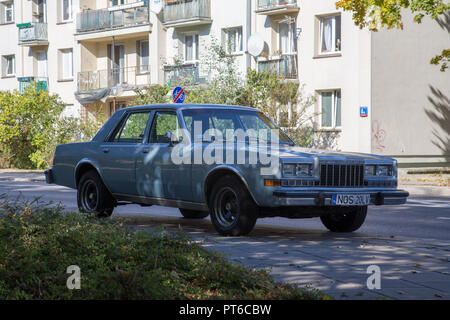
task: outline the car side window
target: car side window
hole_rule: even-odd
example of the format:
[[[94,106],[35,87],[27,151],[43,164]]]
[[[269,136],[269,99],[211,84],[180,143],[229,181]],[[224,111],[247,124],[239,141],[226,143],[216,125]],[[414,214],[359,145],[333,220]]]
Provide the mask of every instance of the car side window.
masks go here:
[[[150,136],[149,141],[151,143],[168,143],[170,142],[166,135],[167,132],[171,132],[174,135],[179,135],[178,130],[179,127],[176,113],[174,112],[159,111],[155,114],[150,132]]]
[[[145,132],[147,125],[150,113],[151,112],[141,112],[131,113],[126,120],[121,129],[116,132],[112,141],[120,143],[142,143],[145,136]]]

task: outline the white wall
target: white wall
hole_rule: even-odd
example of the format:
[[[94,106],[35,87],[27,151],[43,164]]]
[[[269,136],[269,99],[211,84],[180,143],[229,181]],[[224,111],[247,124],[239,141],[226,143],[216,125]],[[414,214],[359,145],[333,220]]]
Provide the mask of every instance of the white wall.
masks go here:
[[[306,91],[313,94],[319,90],[341,89],[342,99],[342,128],[338,142],[338,149],[350,151],[370,152],[370,141],[370,57],[371,53],[370,40],[370,32],[358,29],[354,24],[350,13],[341,13],[341,23],[342,45],[341,56],[336,57],[316,58],[318,45],[318,24],[315,20],[317,15],[331,14],[341,12],[335,8],[335,1],[329,0],[319,0],[313,1],[299,0],[300,12],[298,18],[298,25],[301,29],[298,46],[299,50],[299,81],[305,84]],[[367,106],[369,110],[369,118],[363,118],[359,116],[359,106]],[[316,107],[316,111],[320,112],[319,98]]]

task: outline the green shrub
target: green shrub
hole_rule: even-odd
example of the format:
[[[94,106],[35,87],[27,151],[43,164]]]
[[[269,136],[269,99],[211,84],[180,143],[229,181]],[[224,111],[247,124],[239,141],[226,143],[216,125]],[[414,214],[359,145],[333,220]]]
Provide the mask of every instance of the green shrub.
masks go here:
[[[238,299],[313,299],[324,298],[318,291],[302,289],[289,285],[275,282],[268,276],[266,271],[252,271],[245,267],[231,264],[218,254],[204,249],[181,234],[169,234],[163,231],[134,232],[123,225],[123,221],[101,220],[85,215],[72,213],[63,213],[63,208],[43,204],[36,200],[28,203],[15,203],[4,199],[0,204],[0,299],[209,299],[213,298]],[[65,272],[69,265],[78,265],[81,271],[81,290],[69,290],[66,285],[69,275]]]

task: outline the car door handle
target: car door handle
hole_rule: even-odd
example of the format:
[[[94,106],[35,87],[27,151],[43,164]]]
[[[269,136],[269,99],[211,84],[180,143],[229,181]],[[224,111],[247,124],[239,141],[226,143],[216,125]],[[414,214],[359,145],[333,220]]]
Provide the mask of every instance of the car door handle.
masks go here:
[[[101,150],[105,153],[107,153],[111,150],[108,148],[104,148]]]
[[[141,150],[143,151],[141,152],[146,154],[150,152],[150,148],[144,148]]]

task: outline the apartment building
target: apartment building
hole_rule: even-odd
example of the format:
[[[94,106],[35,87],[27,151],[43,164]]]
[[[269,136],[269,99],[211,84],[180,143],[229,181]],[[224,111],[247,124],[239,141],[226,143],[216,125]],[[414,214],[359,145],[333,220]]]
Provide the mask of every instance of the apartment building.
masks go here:
[[[86,116],[100,110],[108,116],[118,109],[131,104],[136,95],[135,90],[152,84],[185,85],[202,85],[208,83],[211,75],[204,64],[204,58],[212,38],[221,43],[236,60],[238,69],[244,76],[248,68],[275,72],[284,80],[304,84],[306,92],[316,96],[314,126],[318,132],[337,136],[336,147],[342,150],[379,153],[396,157],[403,166],[441,166],[450,164],[450,72],[443,73],[428,63],[431,57],[450,45],[448,20],[434,21],[426,18],[420,26],[412,22],[412,17],[404,13],[404,30],[373,33],[355,27],[351,14],[336,9],[334,0],[122,0],[0,0],[0,34],[5,41],[0,45],[1,69],[0,90],[20,89],[34,81],[41,88],[59,94],[67,106],[67,114]],[[258,56],[250,56],[248,49],[248,39],[256,34],[263,40],[263,49]],[[158,13],[158,1],[163,7]]]

